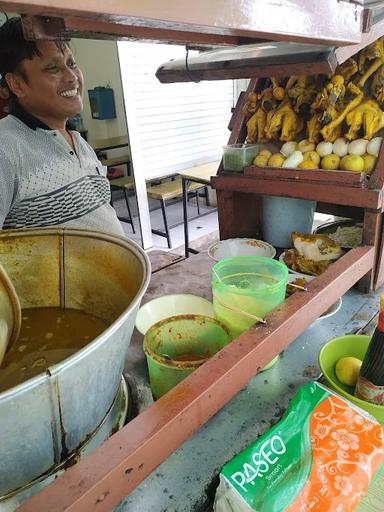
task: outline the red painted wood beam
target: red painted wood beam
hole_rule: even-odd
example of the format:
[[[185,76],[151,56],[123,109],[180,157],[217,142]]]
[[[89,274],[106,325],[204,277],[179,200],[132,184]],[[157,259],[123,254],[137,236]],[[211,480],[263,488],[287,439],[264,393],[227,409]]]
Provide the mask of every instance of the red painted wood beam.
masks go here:
[[[333,183],[330,184],[322,181],[303,181],[299,179],[291,179],[284,180],[274,179],[258,179],[254,176],[250,177],[234,173],[227,173],[212,178],[211,183],[214,189],[225,191],[230,191],[252,194],[281,196],[308,199],[319,201],[326,203],[360,207],[378,210],[382,208],[382,190],[369,190],[362,187],[338,185]]]
[[[278,0],[263,0],[240,2],[236,0],[194,0],[192,8],[190,3],[177,0],[132,0],[128,2],[124,0],[81,0],[72,3],[67,0],[0,0],[0,11],[46,16],[60,17],[75,16],[119,25],[149,27],[153,29],[154,37],[157,29],[174,29],[187,32],[213,34],[274,40],[305,42],[339,46],[360,43],[363,28],[364,10],[360,2],[351,2],[335,0]],[[88,27],[92,34],[92,26]]]

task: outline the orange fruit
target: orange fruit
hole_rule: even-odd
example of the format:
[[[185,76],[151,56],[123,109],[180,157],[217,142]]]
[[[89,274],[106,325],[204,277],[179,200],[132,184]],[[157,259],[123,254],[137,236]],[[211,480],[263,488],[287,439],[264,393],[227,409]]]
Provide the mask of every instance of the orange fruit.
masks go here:
[[[311,160],[303,160],[298,166],[298,168],[305,169],[318,169],[316,163]]]

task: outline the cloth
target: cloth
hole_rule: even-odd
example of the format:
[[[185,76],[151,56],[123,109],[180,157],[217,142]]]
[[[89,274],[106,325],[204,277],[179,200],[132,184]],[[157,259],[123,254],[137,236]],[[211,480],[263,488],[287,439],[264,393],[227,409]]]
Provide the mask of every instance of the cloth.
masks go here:
[[[77,131],[71,131],[76,151],[73,150],[59,131],[51,129],[19,107],[11,111],[14,113],[0,120],[0,227],[9,228],[26,228],[50,226],[57,226],[88,229],[106,232],[124,236],[124,232],[114,210],[110,204],[110,188],[106,173],[106,168],[101,164],[93,150]]]

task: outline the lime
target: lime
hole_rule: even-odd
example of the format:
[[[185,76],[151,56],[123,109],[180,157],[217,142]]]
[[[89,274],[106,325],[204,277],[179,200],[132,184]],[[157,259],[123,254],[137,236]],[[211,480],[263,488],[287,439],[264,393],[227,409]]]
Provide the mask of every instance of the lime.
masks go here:
[[[335,368],[335,373],[338,380],[342,383],[349,386],[354,387],[356,383],[359,376],[362,361],[357,358],[353,357],[343,357],[337,361]]]
[[[362,157],[361,156],[348,154],[341,159],[340,166],[342,170],[347,171],[358,172],[362,172],[364,169],[364,161]]]
[[[335,170],[339,169],[340,159],[341,158],[337,155],[332,153],[323,157],[321,161],[321,168],[325,170]]]

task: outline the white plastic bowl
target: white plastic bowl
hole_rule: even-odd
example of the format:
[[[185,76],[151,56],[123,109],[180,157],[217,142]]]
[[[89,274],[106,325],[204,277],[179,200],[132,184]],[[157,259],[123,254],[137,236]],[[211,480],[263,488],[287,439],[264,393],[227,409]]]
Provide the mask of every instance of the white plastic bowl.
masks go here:
[[[159,297],[148,302],[139,309],[136,319],[136,327],[138,331],[144,335],[151,326],[159,321],[173,316],[191,314],[203,315],[214,318],[213,304],[202,297],[190,294],[173,294]]]
[[[274,258],[276,251],[274,247],[265,241],[248,238],[233,238],[235,239],[230,239],[219,241],[211,245],[208,249],[208,255],[217,262],[225,258],[248,255],[255,256],[260,256]]]

